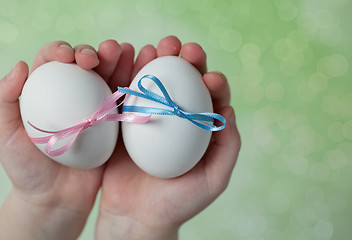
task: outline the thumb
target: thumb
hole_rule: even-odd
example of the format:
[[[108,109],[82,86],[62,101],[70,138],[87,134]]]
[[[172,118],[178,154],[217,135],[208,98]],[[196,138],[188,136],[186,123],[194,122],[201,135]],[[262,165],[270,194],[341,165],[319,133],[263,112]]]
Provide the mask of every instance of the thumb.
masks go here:
[[[20,119],[20,112],[19,108],[18,99],[22,91],[23,86],[27,78],[28,74],[28,68],[27,64],[21,61],[22,62],[17,63],[7,76],[4,77],[0,82],[0,131],[3,137],[8,133],[10,137],[13,132],[18,126],[18,122]]]
[[[22,91],[23,86],[28,76],[28,66],[25,62],[21,61],[20,60],[13,68],[8,75],[5,76],[0,82],[0,105],[5,104],[18,102],[17,101]]]

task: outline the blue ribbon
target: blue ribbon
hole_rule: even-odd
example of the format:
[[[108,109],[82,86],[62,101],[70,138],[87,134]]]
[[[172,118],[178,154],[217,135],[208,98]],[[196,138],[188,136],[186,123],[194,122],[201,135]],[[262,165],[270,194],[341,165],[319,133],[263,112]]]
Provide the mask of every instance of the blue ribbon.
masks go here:
[[[126,88],[118,87],[118,91],[122,93],[128,94],[154,101],[167,106],[174,110],[160,108],[137,106],[128,106],[124,105],[122,110],[126,112],[136,112],[149,114],[164,115],[175,115],[179,117],[184,118],[188,120],[197,126],[209,131],[219,131],[225,128],[226,124],[226,119],[222,116],[218,114],[205,112],[206,113],[192,113],[184,111],[176,104],[173,102],[164,86],[160,80],[156,77],[152,75],[145,75],[140,79],[138,83],[138,87],[141,92],[139,92]],[[146,78],[152,80],[159,88],[164,96],[162,96],[148,90],[142,86],[142,80]],[[224,124],[220,126],[216,126],[213,124],[214,120],[218,120]]]

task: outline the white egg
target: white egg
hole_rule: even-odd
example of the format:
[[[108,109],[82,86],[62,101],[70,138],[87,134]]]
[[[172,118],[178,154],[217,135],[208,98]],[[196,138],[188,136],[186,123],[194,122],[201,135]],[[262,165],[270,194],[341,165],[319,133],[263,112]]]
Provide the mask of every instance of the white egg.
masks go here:
[[[179,176],[187,172],[195,166],[200,160],[208,147],[212,133],[193,124],[187,120],[174,115],[153,115],[148,122],[144,124],[122,123],[122,129],[123,139],[127,150],[132,159],[142,170],[151,175],[162,178],[171,178]],[[141,77],[148,74],[156,76],[162,83],[165,87],[173,101],[184,111],[196,113],[213,111],[211,96],[202,79],[202,75],[198,72],[196,68],[186,61],[179,57],[171,56],[166,56],[155,59],[146,65],[136,76],[133,80],[130,86],[131,90],[139,91],[137,84]],[[139,97],[131,96],[123,105],[130,105],[163,108],[168,108],[167,106]],[[162,96],[162,94],[158,87],[150,79],[144,79],[142,83],[145,88]]]
[[[28,124],[29,122],[38,128],[48,131],[58,131],[75,125],[90,118],[96,112],[100,106],[112,93],[105,81],[96,73],[92,70],[88,71],[84,70],[75,64],[66,64],[53,61],[45,64],[36,69],[29,77],[26,82],[21,95],[20,102],[21,115],[25,129],[30,137],[39,137],[48,136],[49,134],[38,131]],[[76,141],[70,149],[62,155],[50,158],[64,165],[75,168],[88,169],[98,167],[108,160],[115,148],[118,134],[118,122],[104,122],[85,129],[78,137]],[[53,150],[60,148],[69,142],[74,136],[70,136],[57,142]],[[36,144],[39,149],[44,153],[48,155],[45,150],[45,144]],[[111,113],[118,113],[116,110]]]

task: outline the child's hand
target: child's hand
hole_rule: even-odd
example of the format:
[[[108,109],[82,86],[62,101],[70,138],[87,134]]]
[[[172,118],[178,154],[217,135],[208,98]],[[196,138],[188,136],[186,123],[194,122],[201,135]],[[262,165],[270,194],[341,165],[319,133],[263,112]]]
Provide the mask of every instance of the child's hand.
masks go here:
[[[223,131],[214,133],[212,142],[206,154],[196,167],[183,176],[173,179],[157,179],[146,174],[137,167],[128,156],[120,136],[116,150],[107,165],[103,176],[103,167],[92,170],[80,170],[68,168],[53,161],[40,152],[29,139],[24,129],[20,116],[18,99],[28,74],[28,67],[23,61],[16,65],[11,73],[0,82],[0,161],[13,183],[13,189],[0,211],[0,238],[23,239],[76,239],[82,229],[103,179],[103,188],[99,220],[97,226],[97,237],[102,239],[119,238],[125,239],[128,232],[128,238],[145,239],[176,239],[179,226],[207,206],[226,188],[240,148],[240,139],[236,126],[233,111],[229,104],[230,93],[226,78],[220,73],[206,73],[206,55],[199,45],[193,43],[182,45],[176,37],[168,37],[159,42],[157,49],[149,45],[142,49],[134,64],[134,48],[128,44],[119,44],[111,40],[101,43],[97,52],[89,45],[80,45],[72,49],[66,42],[55,42],[45,45],[38,54],[33,64],[31,71],[48,61],[75,62],[85,69],[93,69],[104,78],[114,92],[118,86],[128,86],[134,75],[146,64],[155,58],[166,55],[180,55],[194,65],[203,74],[203,78],[213,98],[214,111],[225,116],[229,124]]]
[[[120,135],[117,148],[107,164],[104,175],[99,218],[97,225],[97,231],[96,236],[100,239],[176,239],[178,230],[181,225],[209,205],[227,186],[239,152],[241,141],[235,122],[234,110],[230,106],[230,92],[226,78],[222,74],[214,72],[206,73],[206,54],[198,44],[192,43],[182,45],[176,37],[168,37],[160,41],[156,49],[149,45],[141,49],[133,68],[133,49],[129,48],[122,49],[122,56],[129,56],[127,62],[127,69],[131,69],[133,75],[128,79],[129,73],[120,78],[113,78],[110,84],[127,86],[135,74],[146,64],[155,58],[167,55],[179,55],[195,66],[203,74],[203,79],[211,94],[213,100],[214,112],[221,114],[226,118],[228,124],[224,130],[214,133],[212,141],[203,159],[189,172],[182,176],[172,179],[159,179],[146,174],[135,165],[125,149]]]
[[[37,149],[35,145],[31,142],[23,126],[21,118],[18,99],[28,75],[28,66],[23,62],[19,62],[8,75],[0,81],[0,161],[13,184],[13,188],[8,198],[0,210],[0,239],[76,239],[83,227],[95,200],[96,195],[101,185],[103,167],[91,170],[81,170],[69,168],[59,164],[49,158]],[[83,69],[90,69],[95,68],[107,81],[114,72],[115,66],[119,60],[121,48],[116,41],[108,40],[100,45],[98,53],[91,47],[87,45],[80,45],[72,49],[68,43],[59,41],[46,44],[39,52],[35,59],[31,71],[43,64],[54,60],[68,63],[76,61]]]

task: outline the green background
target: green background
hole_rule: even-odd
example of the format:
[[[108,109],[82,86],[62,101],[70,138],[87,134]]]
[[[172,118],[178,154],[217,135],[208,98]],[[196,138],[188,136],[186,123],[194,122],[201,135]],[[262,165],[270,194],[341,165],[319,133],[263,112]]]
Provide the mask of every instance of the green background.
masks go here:
[[[106,1],[66,0],[62,1],[38,0],[34,1],[16,0],[0,0],[0,75],[4,76],[18,60],[24,60],[30,64],[40,47],[49,41],[65,40],[74,45],[83,43],[97,47],[101,41],[112,38],[120,42],[131,42],[138,51],[145,44],[157,45],[160,39],[168,35],[177,35],[182,42],[199,42],[208,54],[208,71],[222,71],[228,78],[231,86],[232,98],[231,102],[235,109],[243,143],[243,147],[228,188],[211,206],[181,227],[180,239],[198,240],[217,239],[268,239],[273,240],[290,239],[334,239],[345,240],[352,239],[352,87],[351,78],[352,36],[351,17],[352,5],[351,0],[204,0]],[[97,210],[96,205],[80,239],[89,240],[93,238]],[[0,167],[0,203],[4,201],[12,185],[4,172]]]

